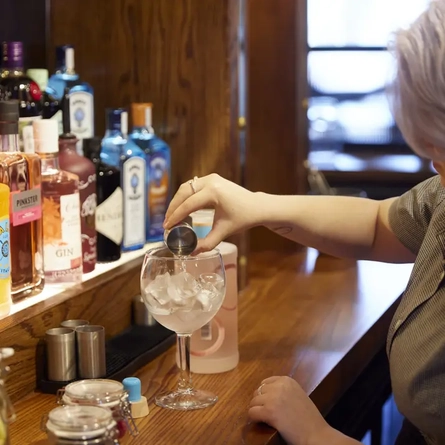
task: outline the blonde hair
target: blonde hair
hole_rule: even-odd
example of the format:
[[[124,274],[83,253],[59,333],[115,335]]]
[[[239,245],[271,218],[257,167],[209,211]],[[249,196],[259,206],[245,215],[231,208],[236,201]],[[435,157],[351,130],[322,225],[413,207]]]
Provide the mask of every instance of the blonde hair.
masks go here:
[[[395,120],[406,141],[415,152],[421,155],[425,155],[425,149],[427,145],[433,146],[445,154],[445,0],[432,0],[427,10],[407,29],[399,30],[394,36],[390,49],[394,54],[396,62],[396,71],[394,79],[389,89],[389,97]]]

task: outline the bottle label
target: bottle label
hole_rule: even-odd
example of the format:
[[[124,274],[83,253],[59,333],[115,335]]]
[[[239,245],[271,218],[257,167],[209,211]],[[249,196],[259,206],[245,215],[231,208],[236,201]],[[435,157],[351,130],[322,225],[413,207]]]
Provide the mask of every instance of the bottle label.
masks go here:
[[[155,153],[149,157],[149,178],[150,182],[148,199],[149,231],[149,238],[156,238],[162,236],[164,231],[163,226],[165,215],[168,205],[170,174],[170,167],[168,159],[163,153]]]
[[[40,187],[37,187],[30,190],[22,191],[23,192],[15,191],[10,194],[11,205],[12,226],[17,226],[37,220],[42,217],[41,192]]]
[[[94,137],[94,101],[93,96],[91,93],[84,91],[75,91],[70,93],[70,117],[71,131],[77,138],[82,139]]]
[[[9,256],[10,248],[9,220],[7,216],[5,217],[0,217],[0,279],[9,279],[10,275],[10,254]]]
[[[60,204],[51,198],[44,197],[43,227],[44,229],[44,259],[45,273],[59,272],[59,276],[67,275],[82,266],[81,232],[80,211],[80,200],[78,192],[73,194],[60,196]]]
[[[145,206],[146,198],[145,175],[146,166],[145,159],[141,157],[135,156],[126,160],[123,164],[122,175],[124,199],[124,228],[123,247],[126,248],[145,244],[145,217],[146,211]]]
[[[81,219],[82,241],[83,262],[84,272],[93,269],[97,258],[97,238],[95,226],[95,216],[97,201],[97,196],[95,192],[91,193],[91,191],[96,189],[96,174],[91,174],[85,181],[81,180],[79,182],[79,191],[81,199]]]
[[[23,117],[19,118],[19,146],[21,151],[27,153],[35,153],[34,143],[33,126],[33,121],[41,119],[41,116],[34,117]]]
[[[113,193],[96,208],[96,228],[97,232],[106,237],[119,246],[122,242],[123,234],[123,193],[121,188],[117,187]]]
[[[63,114],[61,110],[59,110],[49,119],[56,120],[58,124],[58,129],[59,135],[63,134]]]

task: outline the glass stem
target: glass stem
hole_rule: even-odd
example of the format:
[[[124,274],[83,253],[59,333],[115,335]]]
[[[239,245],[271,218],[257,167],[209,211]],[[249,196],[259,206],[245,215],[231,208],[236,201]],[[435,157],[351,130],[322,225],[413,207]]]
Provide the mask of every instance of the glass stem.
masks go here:
[[[191,335],[177,334],[177,345],[179,356],[179,374],[178,391],[186,391],[192,389],[192,381],[190,367],[190,347]]]

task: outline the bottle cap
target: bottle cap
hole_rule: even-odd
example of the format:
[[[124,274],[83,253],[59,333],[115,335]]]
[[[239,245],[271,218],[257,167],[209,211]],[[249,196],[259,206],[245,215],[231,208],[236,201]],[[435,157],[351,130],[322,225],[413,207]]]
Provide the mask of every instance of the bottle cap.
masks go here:
[[[141,382],[139,378],[133,377],[127,377],[129,378],[125,378],[122,382],[124,386],[124,389],[127,391],[129,400],[131,402],[137,402],[141,400]]]
[[[49,74],[47,69],[41,69],[35,68],[33,69],[28,69],[26,73],[28,77],[29,77],[36,82],[41,90],[42,92],[46,89],[48,82]]]
[[[59,150],[58,143],[59,136],[58,131],[58,122],[55,120],[49,119],[33,121],[33,126],[35,145],[35,151],[38,153],[58,153]]]
[[[96,155],[100,155],[102,147],[101,144],[101,139],[98,137],[95,137],[91,138],[83,139],[82,142],[83,153],[85,157],[89,158],[90,156],[94,154]]]
[[[23,68],[23,43],[18,41],[13,42],[2,42],[2,66],[8,69]]]
[[[75,66],[74,61],[74,46],[66,44],[68,45],[64,45],[56,47],[56,62],[57,70],[63,70],[75,72],[74,71]]]
[[[212,229],[214,220],[214,213],[215,213],[214,209],[204,209],[193,212],[190,216],[192,220],[192,225],[197,235],[198,239],[205,238]]]
[[[14,100],[7,101],[0,101],[0,135],[11,135],[18,134],[19,105],[18,101]]]
[[[151,103],[133,103],[131,106],[133,126],[138,127],[142,127],[151,128],[152,124],[152,107],[153,107]]]
[[[0,101],[0,121],[3,122],[13,122],[18,121],[19,117],[19,105],[18,101],[14,100],[10,100],[6,101]]]
[[[122,114],[127,111],[123,108],[108,108],[110,109],[106,109],[106,115],[107,129],[121,132],[122,130],[121,119]]]

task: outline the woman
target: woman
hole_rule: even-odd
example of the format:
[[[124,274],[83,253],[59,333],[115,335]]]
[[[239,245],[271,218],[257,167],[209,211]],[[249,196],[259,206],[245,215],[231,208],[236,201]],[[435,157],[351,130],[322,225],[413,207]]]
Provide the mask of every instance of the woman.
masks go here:
[[[173,199],[166,215],[165,228],[169,228],[197,209],[215,207],[214,229],[198,244],[198,251],[208,250],[233,233],[255,226],[262,225],[296,242],[336,256],[398,263],[415,262],[411,278],[389,330],[387,345],[393,391],[398,408],[407,420],[397,443],[445,444],[445,286],[444,282],[445,234],[445,166],[445,0],[435,0],[408,30],[397,32],[394,48],[397,64],[397,72],[391,93],[395,118],[406,140],[415,152],[432,160],[439,175],[420,184],[400,197],[379,201],[360,198],[324,196],[279,196],[251,192],[214,174],[184,183]],[[297,445],[352,444],[357,442],[330,428],[295,380],[285,377],[272,377],[263,381],[252,399],[249,412],[251,419],[265,422],[276,428],[288,443]]]

